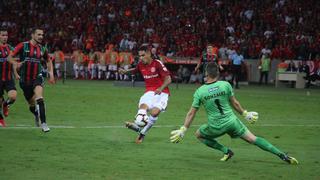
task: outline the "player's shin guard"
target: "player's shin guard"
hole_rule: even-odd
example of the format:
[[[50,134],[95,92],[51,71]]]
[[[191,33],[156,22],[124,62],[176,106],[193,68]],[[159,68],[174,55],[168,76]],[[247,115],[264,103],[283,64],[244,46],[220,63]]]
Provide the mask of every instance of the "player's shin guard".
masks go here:
[[[278,149],[266,140],[264,138],[258,137],[257,136],[255,143],[254,141],[254,145],[255,145],[262,149],[263,150],[267,151],[276,155],[279,156],[282,154],[284,154],[283,152]]]
[[[144,135],[145,135],[157,120],[158,118],[159,117],[154,117],[150,115],[148,121],[147,125],[139,132]]]
[[[45,106],[43,98],[40,98],[36,100],[37,105],[36,106],[38,113],[39,111],[40,119],[41,123],[46,123],[46,117]]]

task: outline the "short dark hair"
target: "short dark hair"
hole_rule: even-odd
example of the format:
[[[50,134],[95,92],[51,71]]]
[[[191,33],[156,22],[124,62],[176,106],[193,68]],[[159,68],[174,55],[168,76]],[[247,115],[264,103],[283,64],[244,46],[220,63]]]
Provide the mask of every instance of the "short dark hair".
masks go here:
[[[146,46],[142,46],[137,50],[140,51],[147,51],[145,52],[149,51],[148,47]]]
[[[6,31],[7,33],[8,29],[5,27],[1,27],[0,25],[0,32],[3,32],[1,31],[5,32]]]
[[[219,74],[219,70],[218,65],[214,62],[209,62],[206,67],[206,73],[207,73],[206,75],[212,78],[216,78]]]
[[[31,30],[32,35],[33,34],[37,31],[35,30],[43,30],[43,28],[39,27],[33,27]]]

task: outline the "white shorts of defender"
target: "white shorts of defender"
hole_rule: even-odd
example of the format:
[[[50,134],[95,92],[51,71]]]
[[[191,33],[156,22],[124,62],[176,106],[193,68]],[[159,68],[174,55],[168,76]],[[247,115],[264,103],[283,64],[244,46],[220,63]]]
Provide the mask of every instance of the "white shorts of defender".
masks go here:
[[[146,104],[148,106],[148,110],[155,108],[155,107],[160,109],[161,111],[165,111],[165,110],[167,106],[168,100],[169,95],[165,93],[161,93],[160,95],[155,95],[154,91],[148,91],[141,97],[139,103],[139,108],[141,104]]]

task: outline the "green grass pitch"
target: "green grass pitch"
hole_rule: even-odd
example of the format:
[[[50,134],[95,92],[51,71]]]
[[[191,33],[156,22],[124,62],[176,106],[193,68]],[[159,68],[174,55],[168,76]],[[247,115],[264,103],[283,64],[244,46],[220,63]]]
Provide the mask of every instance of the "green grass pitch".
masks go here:
[[[191,105],[193,93],[197,85],[171,85],[171,95],[167,111],[161,114],[155,127],[151,129],[144,142],[140,146],[134,143],[135,133],[123,127],[125,120],[132,120],[136,112],[138,101],[145,88],[134,87],[113,87],[112,82],[96,81],[78,81],[68,80],[65,85],[59,82],[54,86],[46,85],[45,92],[45,98],[48,124],[51,129],[50,133],[44,134],[38,128],[34,128],[34,121],[19,87],[18,101],[10,108],[10,114],[6,121],[9,127],[0,129],[0,180],[23,179],[134,179],[262,179],[291,179],[314,180],[320,179],[320,141],[318,137],[320,130],[320,89],[300,90],[287,88],[277,89],[273,87],[245,86],[235,92],[237,98],[246,109],[259,112],[259,120],[254,126],[244,122],[253,133],[268,140],[282,150],[297,158],[301,164],[295,166],[286,164],[273,155],[243,141],[239,139],[230,139],[227,135],[217,139],[223,144],[228,146],[235,152],[235,156],[228,162],[219,162],[222,154],[209,148],[197,141],[193,134],[200,125],[206,122],[205,112],[201,109],[181,144],[173,144],[169,142],[170,131],[182,125],[186,113]]]

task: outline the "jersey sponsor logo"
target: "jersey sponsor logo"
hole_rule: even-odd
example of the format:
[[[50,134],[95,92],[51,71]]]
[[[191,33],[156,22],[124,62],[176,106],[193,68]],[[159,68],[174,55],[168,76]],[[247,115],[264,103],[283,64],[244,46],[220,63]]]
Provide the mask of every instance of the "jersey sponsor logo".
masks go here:
[[[218,90],[220,88],[218,87],[212,87],[214,88],[210,88],[209,87],[208,92],[213,92]]]
[[[145,80],[146,79],[155,78],[159,76],[158,74],[153,74],[155,75],[145,75],[143,76]]]
[[[26,57],[24,61],[34,62],[39,63],[40,63],[40,60],[36,58],[32,58]]]
[[[155,67],[151,67],[151,70],[150,70],[153,74],[156,70]]]

